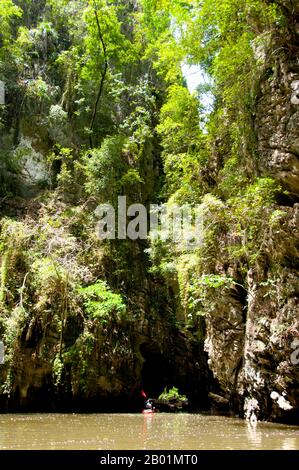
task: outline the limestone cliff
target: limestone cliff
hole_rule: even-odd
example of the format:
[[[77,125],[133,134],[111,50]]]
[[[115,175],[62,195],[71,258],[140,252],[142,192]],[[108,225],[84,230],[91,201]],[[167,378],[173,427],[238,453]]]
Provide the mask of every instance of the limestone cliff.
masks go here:
[[[0,334],[5,346],[5,364],[0,365],[0,410],[139,410],[142,406],[141,389],[156,399],[165,387],[175,386],[188,397],[191,408],[199,410],[214,407],[248,418],[298,422],[299,390],[298,224],[299,220],[299,53],[298,2],[263,0],[263,5],[278,6],[263,22],[259,17],[260,2],[243,1],[241,14],[235,2],[219,13],[223,39],[219,40],[219,29],[209,2],[192,2],[195,15],[190,28],[183,3],[177,1],[175,10],[158,11],[149,3],[144,13],[140,2],[92,2],[82,16],[83,2],[21,1],[11,2],[0,32],[0,77],[6,84],[6,104],[0,108]],[[170,242],[154,244],[152,240],[98,240],[96,206],[108,202],[115,204],[119,195],[126,195],[129,203],[156,204],[167,201],[199,205],[204,215],[202,245],[192,252],[185,252]],[[216,75],[214,110],[199,123],[198,97],[188,92],[181,71],[181,52],[186,47],[188,61],[193,57]],[[196,33],[198,4],[205,4],[204,11],[212,25],[205,41],[198,41]],[[185,20],[193,38],[176,49],[179,35],[169,34],[178,10],[178,22]]]
[[[275,208],[281,215],[276,226],[271,227],[269,221],[260,248],[261,256],[249,270],[243,265],[246,275],[240,275],[241,266],[220,267],[220,271],[227,270],[236,279],[243,279],[241,283],[247,287],[247,292],[238,284],[228,293],[216,299],[216,306],[207,318],[207,333],[205,348],[209,356],[209,364],[224,391],[228,392],[233,406],[242,411],[244,405],[245,415],[249,418],[254,414],[260,419],[274,419],[298,421],[299,385],[298,347],[299,341],[298,267],[299,217],[299,156],[298,149],[299,127],[299,101],[298,97],[299,73],[298,54],[299,50],[298,5],[292,2],[284,2],[290,21],[289,35],[282,38],[278,30],[266,54],[267,58],[259,80],[259,92],[257,97],[254,123],[257,145],[256,171],[263,176],[272,176],[283,188],[277,196]],[[258,224],[263,226],[263,219]]]

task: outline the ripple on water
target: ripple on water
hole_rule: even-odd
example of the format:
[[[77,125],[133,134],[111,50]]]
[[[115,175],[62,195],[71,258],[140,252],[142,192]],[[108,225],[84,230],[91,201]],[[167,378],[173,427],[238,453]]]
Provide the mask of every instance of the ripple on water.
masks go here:
[[[222,449],[234,450],[245,449],[257,449],[270,450],[275,449],[294,450],[299,449],[299,428],[270,423],[258,423],[255,427],[239,419],[215,416],[187,414],[161,414],[152,415],[130,414],[40,414],[16,415],[0,415],[0,449],[52,449],[73,449],[118,450],[135,449],[154,450],[163,449],[167,450],[176,449],[186,450],[201,449],[213,450]]]

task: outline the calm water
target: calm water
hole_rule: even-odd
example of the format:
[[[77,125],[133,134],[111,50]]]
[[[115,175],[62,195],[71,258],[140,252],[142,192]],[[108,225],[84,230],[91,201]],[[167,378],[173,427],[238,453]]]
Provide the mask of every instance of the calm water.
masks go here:
[[[256,427],[238,419],[215,416],[184,414],[158,414],[147,416],[132,414],[30,414],[24,415],[0,415],[0,449],[39,449],[46,450],[57,449],[134,450],[138,449],[155,450],[161,449],[167,450],[236,449],[299,450],[299,428],[269,423],[258,423]]]

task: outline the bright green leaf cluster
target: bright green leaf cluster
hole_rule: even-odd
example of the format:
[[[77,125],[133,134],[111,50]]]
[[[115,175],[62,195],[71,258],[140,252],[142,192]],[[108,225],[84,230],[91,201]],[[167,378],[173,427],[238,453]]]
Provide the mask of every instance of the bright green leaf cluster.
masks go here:
[[[106,321],[114,315],[119,319],[125,314],[126,310],[126,306],[121,295],[112,292],[109,288],[106,282],[102,281],[97,281],[96,283],[87,287],[79,289],[84,301],[84,305],[86,313],[92,318],[96,318],[101,320]]]

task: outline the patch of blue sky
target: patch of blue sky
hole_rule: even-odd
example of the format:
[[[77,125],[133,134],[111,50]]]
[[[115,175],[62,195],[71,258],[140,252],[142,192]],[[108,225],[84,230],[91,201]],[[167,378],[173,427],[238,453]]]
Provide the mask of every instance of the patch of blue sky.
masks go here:
[[[183,64],[181,68],[182,68],[182,72],[187,84],[188,89],[191,94],[195,93],[198,95],[200,102],[201,126],[204,130],[209,115],[213,110],[214,101],[214,97],[212,93],[208,89],[211,84],[211,79],[203,70],[199,65],[193,65]]]

